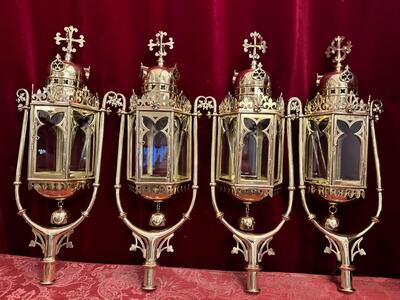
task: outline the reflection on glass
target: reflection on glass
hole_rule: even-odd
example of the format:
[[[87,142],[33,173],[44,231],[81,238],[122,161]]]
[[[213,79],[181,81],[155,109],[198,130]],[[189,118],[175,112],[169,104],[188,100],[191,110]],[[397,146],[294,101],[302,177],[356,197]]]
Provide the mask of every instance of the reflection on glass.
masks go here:
[[[176,115],[174,119],[174,174],[177,178],[182,177],[187,177],[187,153],[188,149],[187,142],[188,118],[187,116],[183,115]]]
[[[166,133],[162,131],[167,129],[168,117],[163,117],[156,121],[144,116],[143,119],[143,123],[147,129],[147,133],[143,137],[143,161],[142,174],[157,177],[166,177],[167,175],[168,141]]]
[[[344,180],[360,180],[360,166],[361,146],[361,142],[358,136],[355,135],[360,131],[363,123],[364,122],[360,121],[354,122],[350,127],[345,121],[338,120],[337,123],[338,128],[341,132],[341,135],[338,140],[337,157],[338,157],[337,161],[338,165],[337,172],[337,179]]]
[[[263,119],[256,122],[255,120],[248,118],[244,118],[243,122],[245,127],[246,133],[243,138],[243,143],[241,163],[241,177],[244,179],[256,179],[260,180],[267,177],[268,169],[268,138],[265,131],[270,123],[270,119]]]
[[[307,168],[309,177],[318,178],[327,178],[327,167],[328,145],[328,141],[326,131],[327,127],[329,123],[329,119],[325,118],[318,123],[314,120],[309,120],[309,132],[307,144],[308,164]]]
[[[51,117],[48,111],[39,110],[37,115],[39,120],[42,124],[37,132],[36,157],[36,172],[48,172],[52,171],[61,172],[62,166],[62,161],[63,135],[61,129],[58,127],[56,125],[61,123],[64,117],[64,112],[55,113]]]
[[[220,161],[221,159],[221,176],[233,181],[234,175],[234,157],[233,153],[235,153],[234,149],[236,141],[236,129],[237,121],[236,117],[226,117],[222,119],[222,127]]]
[[[93,145],[91,135],[92,135],[89,127],[93,121],[94,117],[94,114],[87,115],[83,115],[77,111],[73,112],[74,127],[72,135],[71,154],[71,171],[86,171],[87,169],[91,169],[91,158],[90,156],[93,150]]]

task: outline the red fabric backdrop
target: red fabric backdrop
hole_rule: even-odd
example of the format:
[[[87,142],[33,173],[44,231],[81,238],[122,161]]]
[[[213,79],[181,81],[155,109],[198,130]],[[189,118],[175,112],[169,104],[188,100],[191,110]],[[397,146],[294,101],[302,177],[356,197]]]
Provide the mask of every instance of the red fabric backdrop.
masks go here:
[[[52,40],[57,31],[62,32],[65,25],[75,25],[87,40],[84,49],[79,49],[74,61],[92,68],[90,88],[101,96],[110,89],[122,92],[129,97],[132,88],[139,90],[141,82],[138,73],[140,64],[153,65],[156,58],[147,50],[147,41],[159,30],[167,31],[175,40],[175,46],[166,59],[167,66],[177,62],[181,75],[180,87],[192,101],[197,95],[213,95],[220,101],[230,88],[233,70],[249,67],[249,59],[242,49],[242,43],[251,31],[259,31],[267,42],[268,50],[261,60],[271,75],[275,94],[283,93],[284,97],[298,96],[304,101],[313,95],[315,74],[330,71],[333,65],[323,55],[334,35],[342,34],[354,43],[353,50],[347,61],[359,79],[361,97],[366,98],[370,94],[383,100],[385,111],[377,130],[384,188],[384,211],[381,224],[368,233],[363,245],[368,255],[356,258],[357,274],[399,277],[399,256],[398,213],[400,206],[398,201],[399,147],[400,123],[398,119],[400,104],[397,95],[400,46],[400,5],[396,1],[364,0],[341,0],[227,1],[218,0],[196,1],[92,1],[64,1],[62,5],[51,1],[0,1],[0,24],[2,41],[0,47],[1,149],[0,251],[4,253],[41,256],[39,249],[28,248],[31,233],[28,226],[17,216],[12,183],[14,178],[22,116],[16,112],[15,92],[18,88],[43,85],[47,75],[47,67],[59,49]],[[106,118],[104,154],[102,168],[100,192],[90,217],[72,235],[75,248],[61,250],[61,259],[95,262],[140,264],[142,256],[128,251],[133,236],[118,218],[113,189],[119,120],[114,114]],[[210,122],[204,117],[199,125],[200,163],[200,193],[191,219],[173,238],[174,254],[164,253],[159,261],[162,265],[233,270],[242,270],[243,257],[231,255],[230,251],[234,243],[230,233],[214,218],[209,191]],[[322,253],[326,243],[323,236],[307,221],[297,193],[291,220],[271,243],[277,256],[265,258],[262,264],[264,270],[296,272],[336,273],[335,256]],[[369,198],[346,206],[344,217],[349,227],[359,228],[368,222],[375,208],[375,193],[369,193]],[[285,207],[285,196],[258,204],[256,214],[260,230],[272,227]],[[23,192],[23,201],[30,214],[38,220],[47,220],[56,203],[37,197],[34,192]],[[152,206],[126,192],[124,198],[130,217],[144,223]],[[177,219],[189,203],[189,195],[182,195],[164,205],[171,222]],[[222,208],[230,220],[235,221],[242,210],[242,204],[220,195]],[[67,201],[66,205],[75,215],[87,205],[87,194],[80,193]],[[374,191],[374,167],[370,164],[370,190]]]

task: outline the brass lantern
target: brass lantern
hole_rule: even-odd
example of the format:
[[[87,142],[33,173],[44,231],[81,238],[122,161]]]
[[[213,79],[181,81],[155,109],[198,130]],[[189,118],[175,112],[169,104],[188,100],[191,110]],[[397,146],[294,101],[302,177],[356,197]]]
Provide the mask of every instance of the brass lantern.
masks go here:
[[[289,167],[290,171],[289,186],[289,203],[280,223],[270,232],[259,234],[252,233],[256,220],[248,213],[251,204],[273,196],[278,187],[282,184],[284,133],[285,133],[285,111],[283,97],[273,99],[271,95],[271,84],[270,77],[258,62],[259,56],[258,52],[266,53],[266,43],[258,32],[251,32],[251,41],[245,38],[243,46],[245,52],[249,52],[249,56],[252,60],[250,68],[239,73],[235,72],[233,77],[234,91],[234,96],[228,95],[219,106],[218,115],[214,106],[213,119],[214,123],[218,120],[218,125],[213,126],[211,189],[214,208],[219,219],[232,232],[237,244],[233,249],[232,253],[242,252],[247,263],[247,284],[246,291],[250,293],[258,293],[259,289],[256,277],[260,268],[259,264],[264,254],[273,255],[274,251],[269,247],[269,243],[275,235],[289,218],[293,197],[293,169],[291,144],[288,144]],[[245,212],[239,221],[239,229],[229,224],[224,218],[222,212],[218,209],[215,192],[216,187],[231,194],[245,204]],[[291,135],[290,124],[291,118],[288,118],[288,135]],[[297,99],[290,99],[290,105]],[[216,127],[218,127],[218,133],[216,137]]]
[[[176,66],[170,68],[164,66],[164,59],[168,47],[172,50],[174,43],[172,37],[166,40],[167,32],[159,31],[156,35],[156,40],[151,39],[148,45],[151,52],[157,46],[158,50],[155,54],[158,59],[158,64],[151,68],[141,65],[141,74],[143,81],[142,96],[131,95],[129,107],[127,107],[125,97],[121,94],[110,92],[106,95],[107,101],[112,105],[119,107],[120,121],[120,134],[115,188],[120,216],[124,222],[131,230],[136,242],[131,246],[131,251],[141,250],[145,259],[144,290],[154,290],[156,286],[154,281],[156,262],[162,251],[174,252],[169,242],[175,231],[187,220],[193,208],[197,193],[197,118],[194,118],[193,129],[192,124],[193,115],[190,102],[177,87],[179,76]],[[120,198],[120,183],[121,163],[124,140],[125,118],[127,118],[127,178],[129,189],[145,199],[155,203],[156,209],[149,219],[149,224],[154,230],[144,230],[131,223],[127,217],[127,213],[123,210]],[[193,176],[193,194],[190,206],[179,222],[168,227],[165,214],[160,210],[161,203],[170,198],[175,194],[189,188]],[[192,160],[192,139],[194,144]],[[191,133],[194,129],[194,139]]]
[[[283,143],[284,123],[284,102],[281,96],[275,100],[271,98],[271,87],[270,76],[262,67],[261,63],[256,63],[260,55],[255,51],[259,49],[262,53],[266,53],[266,43],[257,32],[251,33],[253,45],[246,39],[243,44],[245,52],[251,51],[249,56],[252,60],[251,67],[239,73],[235,71],[233,82],[235,91],[232,97],[229,93],[219,107],[217,162],[217,183],[225,188],[246,205],[246,212],[239,222],[240,229],[250,231],[254,229],[254,218],[249,215],[249,204],[260,201],[268,196],[272,197],[274,191],[282,182]]]
[[[54,281],[55,273],[55,256],[62,246],[72,247],[72,242],[68,240],[76,226],[80,224],[89,213],[94,203],[99,182],[101,152],[102,148],[102,133],[104,121],[104,109],[99,108],[99,99],[88,90],[87,83],[89,76],[89,68],[83,68],[72,61],[72,54],[77,52],[72,43],[77,43],[82,48],[85,41],[82,35],[77,39],[72,36],[79,30],[71,26],[64,28],[66,35],[65,39],[58,32],[55,38],[56,44],[67,43],[62,49],[66,54],[63,59],[58,53],[51,63],[46,87],[31,93],[24,89],[18,90],[17,95],[18,109],[24,113],[15,183],[15,194],[19,213],[32,228],[35,238],[30,244],[31,248],[38,244],[42,249],[44,257],[43,277],[41,283],[50,284]],[[28,151],[28,188],[33,189],[45,198],[56,200],[58,208],[51,214],[50,222],[54,227],[41,226],[29,218],[20,201],[19,190],[21,184],[21,170],[27,129],[29,130]],[[87,209],[83,212],[81,217],[73,222],[68,221],[68,214],[64,207],[64,200],[72,196],[78,190],[89,186],[93,185],[93,194]]]
[[[351,50],[351,42],[345,43],[345,38],[341,36],[336,36],[326,51],[327,57],[334,55],[335,70],[322,76],[318,75],[317,80],[318,92],[314,98],[305,104],[304,114],[300,121],[299,153],[300,157],[300,187],[303,203],[309,218],[325,235],[329,242],[329,247],[325,248],[326,253],[334,252],[340,262],[341,278],[339,290],[345,292],[353,292],[351,273],[355,268],[350,264],[356,254],[365,255],[365,251],[359,246],[363,236],[378,220],[382,205],[382,191],[375,133],[374,124],[382,110],[382,103],[378,100],[364,102],[358,95],[357,79],[347,64],[344,68],[342,63]],[[371,135],[377,174],[378,207],[376,215],[372,219],[371,224],[364,230],[355,234],[349,234],[339,233],[340,223],[337,213],[339,205],[364,197],[367,186],[367,167],[368,143],[369,135]],[[328,204],[329,217],[320,224],[309,210],[306,200],[306,192],[320,196]]]
[[[151,39],[148,45],[151,52],[156,46],[160,49],[155,53],[158,58],[158,65],[153,67],[141,66],[141,76],[143,80],[142,95],[140,99],[135,95],[131,96],[130,109],[131,113],[128,118],[128,157],[127,176],[131,189],[144,198],[156,203],[156,212],[151,215],[149,225],[155,227],[161,227],[166,225],[166,217],[160,210],[160,203],[169,198],[177,192],[185,189],[191,181],[191,105],[187,98],[177,90],[177,82],[179,78],[179,73],[176,66],[169,68],[164,66],[164,58],[167,46],[172,50],[174,42],[171,36],[166,43],[163,39],[167,34],[161,31],[156,34],[156,43]]]

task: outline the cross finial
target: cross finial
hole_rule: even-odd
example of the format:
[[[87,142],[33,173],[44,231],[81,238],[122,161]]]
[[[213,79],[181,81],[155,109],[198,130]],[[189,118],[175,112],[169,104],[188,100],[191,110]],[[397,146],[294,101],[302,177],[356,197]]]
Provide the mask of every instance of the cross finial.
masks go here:
[[[332,55],[331,54],[335,55],[333,62],[336,63],[336,69],[337,71],[341,71],[342,67],[341,63],[351,51],[352,45],[351,41],[346,41],[348,42],[344,45],[343,41],[345,40],[345,37],[341,36],[336,36],[332,41],[330,46],[327,49],[325,53],[328,58]]]
[[[159,48],[159,50],[155,52],[155,56],[158,57],[158,65],[162,67],[164,63],[164,61],[163,57],[167,55],[166,48],[165,46],[169,46],[169,49],[173,49],[174,42],[172,38],[173,37],[169,37],[168,42],[163,42],[163,38],[167,36],[167,32],[159,31],[156,35],[156,42],[153,42],[153,39],[150,39],[148,45],[150,51],[153,51],[154,46]]]
[[[74,42],[78,43],[79,47],[83,47],[85,41],[83,35],[80,35],[78,39],[73,38],[73,34],[78,31],[78,29],[72,26],[67,26],[69,27],[64,27],[65,33],[66,31],[66,36],[65,38],[61,37],[61,35],[58,31],[56,34],[55,40],[57,45],[60,45],[61,41],[65,41],[67,45],[63,47],[62,46],[62,50],[66,52],[65,59],[66,61],[70,61],[73,53],[77,52],[75,48],[73,48],[72,43]]]
[[[248,39],[245,39],[243,44],[244,50],[247,54],[252,47],[252,52],[249,53],[249,58],[253,59],[252,60],[252,69],[255,69],[257,65],[257,61],[260,57],[260,56],[257,52],[257,50],[259,50],[263,53],[265,53],[267,48],[266,43],[258,32],[255,31],[250,33],[250,37],[253,39],[252,43],[249,43]]]

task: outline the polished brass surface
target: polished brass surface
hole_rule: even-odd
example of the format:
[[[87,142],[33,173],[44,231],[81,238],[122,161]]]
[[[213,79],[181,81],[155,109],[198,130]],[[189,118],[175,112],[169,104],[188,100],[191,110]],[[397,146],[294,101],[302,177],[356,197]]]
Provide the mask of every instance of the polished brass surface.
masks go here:
[[[19,215],[30,225],[35,238],[30,242],[29,247],[40,246],[44,256],[42,260],[43,268],[41,283],[46,285],[54,283],[56,273],[56,256],[62,247],[72,248],[72,243],[69,239],[74,230],[84,219],[88,217],[96,198],[99,182],[103,135],[104,115],[107,110],[104,101],[101,108],[98,97],[91,94],[86,85],[89,69],[82,68],[71,61],[74,52],[73,43],[78,43],[81,48],[84,42],[83,35],[78,39],[73,38],[73,33],[77,32],[76,28],[70,26],[64,28],[67,36],[63,39],[58,32],[55,39],[57,44],[64,41],[68,44],[62,48],[66,53],[64,60],[58,54],[50,66],[50,74],[46,86],[30,93],[24,88],[17,91],[18,110],[23,112],[23,117],[15,181],[15,197]],[[25,147],[28,143],[28,189],[34,189],[42,196],[59,201],[59,208],[52,213],[50,222],[57,227],[48,227],[40,225],[29,217],[27,211],[22,205],[20,197],[21,175]],[[77,190],[85,187],[93,187],[92,195],[88,205],[79,218],[71,222],[68,218],[68,213],[63,207],[63,201],[74,194]],[[26,136],[29,131],[29,138],[26,142]]]
[[[332,42],[326,53],[328,56],[335,53],[336,70],[323,76],[318,76],[317,81],[319,91],[315,98],[305,104],[304,114],[298,114],[299,126],[299,188],[303,205],[309,220],[325,235],[330,245],[324,249],[324,253],[334,253],[340,264],[339,268],[341,272],[339,290],[348,293],[354,292],[352,281],[353,262],[355,255],[366,255],[365,251],[360,245],[364,235],[378,222],[382,209],[382,191],[380,167],[374,123],[378,120],[382,110],[382,103],[378,100],[369,100],[365,102],[357,96],[357,79],[348,66],[343,68],[342,62],[351,49],[351,42],[343,46],[344,37],[338,36]],[[340,221],[337,216],[337,205],[359,198],[364,198],[366,189],[368,153],[368,140],[371,136],[373,155],[375,163],[377,186],[377,211],[371,219],[371,223],[358,233],[348,234],[336,232],[340,226]],[[316,215],[310,211],[307,201],[307,193],[318,193],[330,205],[329,210],[330,215],[321,225],[317,220]],[[354,172],[351,176],[342,171],[344,159],[349,158],[350,152],[355,156],[351,159],[358,161],[358,165],[349,169]],[[350,136],[357,141],[349,147],[356,152],[343,151],[344,147],[341,138]],[[318,168],[313,162],[318,153],[325,153],[322,160],[320,155],[318,163],[325,162],[325,168]],[[296,111],[302,111],[300,101],[296,105]],[[311,131],[319,133],[312,138],[315,140],[310,139]],[[316,174],[325,176],[314,176]]]
[[[261,269],[259,264],[265,254],[274,255],[275,251],[268,245],[289,218],[292,208],[294,189],[291,121],[298,115],[300,111],[291,111],[291,115],[285,116],[284,100],[281,96],[275,100],[271,96],[271,88],[270,77],[257,61],[259,57],[257,51],[265,52],[266,44],[258,32],[251,32],[252,44],[246,39],[243,44],[245,52],[252,50],[249,56],[252,60],[251,68],[239,73],[235,72],[234,78],[235,90],[234,96],[228,95],[220,104],[218,114],[216,100],[211,97],[204,97],[199,104],[199,109],[208,110],[208,116],[212,118],[211,171],[210,185],[211,189],[212,201],[216,216],[233,235],[237,245],[230,251],[234,254],[242,253],[246,262],[247,278],[245,290],[249,293],[256,293],[260,291],[257,280],[257,274]],[[249,205],[254,202],[258,202],[267,197],[271,197],[282,182],[283,152],[285,126],[286,126],[289,172],[288,188],[289,192],[288,206],[279,223],[271,231],[257,234],[251,232],[254,228],[255,222],[253,217],[249,215]],[[240,218],[238,229],[226,221],[223,213],[219,209],[216,196],[216,188],[231,193],[245,204],[246,208],[245,215]],[[250,139],[249,136],[253,136],[252,145],[256,151],[251,166],[243,157],[246,142]],[[300,101],[296,98],[291,98],[288,103],[289,107]]]
[[[235,72],[233,77],[234,89],[234,97],[229,92],[219,106],[217,149],[217,169],[216,180],[220,189],[230,192],[238,199],[244,202],[257,202],[267,197],[272,197],[274,192],[282,184],[283,144],[283,136],[285,124],[284,120],[285,116],[284,102],[281,96],[276,99],[271,98],[271,78],[258,61],[259,55],[256,51],[266,52],[266,44],[259,33],[253,32],[249,35],[252,39],[251,43],[246,39],[243,45],[245,52],[253,51],[248,55],[252,60],[250,68],[240,72]]]
[[[156,34],[156,41],[150,40],[148,46],[151,51],[157,47],[158,65],[150,68],[142,65],[141,72],[143,80],[142,94],[141,98],[134,93],[131,97],[128,106],[124,95],[110,91],[105,95],[104,100],[117,109],[120,117],[120,129],[119,134],[115,184],[116,200],[120,218],[132,232],[134,242],[129,250],[134,251],[141,250],[144,260],[144,278],[142,288],[147,291],[156,290],[155,277],[157,261],[163,251],[174,252],[170,241],[176,230],[188,220],[194,206],[197,194],[198,143],[197,136],[197,119],[199,115],[197,108],[198,99],[196,99],[193,114],[191,104],[182,92],[178,92],[177,83],[179,76],[176,66],[170,68],[164,67],[164,59],[166,55],[166,47],[172,48],[174,43],[171,37],[166,43],[167,33],[161,31]],[[150,216],[149,224],[155,230],[144,230],[131,222],[122,206],[120,195],[121,183],[121,170],[125,131],[127,131],[127,171],[126,176],[130,190],[155,203],[157,210]],[[169,225],[165,214],[160,211],[160,204],[178,192],[187,190],[192,188],[192,196],[190,204],[187,210],[176,224]]]

